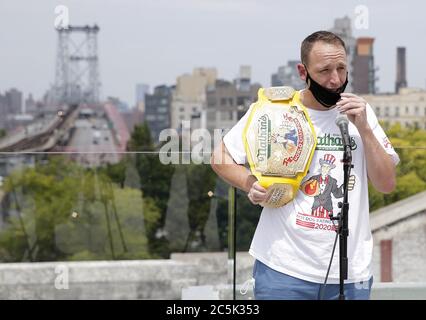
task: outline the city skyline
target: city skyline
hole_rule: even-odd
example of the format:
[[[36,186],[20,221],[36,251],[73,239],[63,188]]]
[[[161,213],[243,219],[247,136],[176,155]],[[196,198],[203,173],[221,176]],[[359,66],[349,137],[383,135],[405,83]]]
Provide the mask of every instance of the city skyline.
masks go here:
[[[252,65],[252,81],[269,87],[272,74],[289,60],[298,60],[300,43],[306,35],[316,30],[332,28],[335,19],[347,15],[353,20],[352,26],[354,37],[366,36],[375,38],[374,52],[375,64],[379,67],[377,84],[380,92],[393,92],[396,78],[396,48],[404,45],[407,49],[407,76],[408,86],[426,88],[426,66],[421,57],[426,45],[417,41],[413,35],[426,30],[426,23],[422,20],[424,4],[412,2],[412,6],[396,1],[349,1],[343,4],[337,1],[327,1],[334,9],[315,3],[301,3],[294,9],[289,2],[244,0],[225,1],[219,0],[187,0],[175,2],[165,0],[149,1],[79,1],[44,1],[41,5],[22,0],[14,1],[5,0],[0,5],[0,11],[4,16],[0,19],[1,41],[4,47],[0,52],[0,62],[3,75],[0,79],[0,93],[13,87],[23,91],[25,99],[30,92],[38,100],[54,81],[56,57],[57,35],[54,29],[55,9],[58,5],[65,5],[69,10],[69,24],[74,25],[99,24],[99,48],[101,88],[101,95],[105,100],[108,95],[118,97],[131,106],[135,104],[135,86],[139,83],[147,83],[152,88],[162,84],[173,85],[178,76],[192,71],[196,67],[213,67],[217,69],[219,78],[230,80],[237,76],[240,65]],[[360,13],[356,11],[361,6],[368,9],[368,29],[357,29],[354,24]],[[305,12],[316,12],[318,16],[310,16],[311,20],[306,19]],[[292,11],[291,15],[282,15],[289,7]]]

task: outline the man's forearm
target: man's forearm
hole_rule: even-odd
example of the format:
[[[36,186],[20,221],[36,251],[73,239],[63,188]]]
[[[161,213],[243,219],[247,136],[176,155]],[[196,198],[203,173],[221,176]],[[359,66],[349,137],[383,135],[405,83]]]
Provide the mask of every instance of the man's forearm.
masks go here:
[[[231,157],[226,149],[225,145],[223,143],[217,147],[212,156],[211,161],[211,165],[214,171],[224,180],[229,184],[242,190],[248,192],[255,181],[257,181],[256,177],[252,175],[248,169],[242,165],[239,165],[233,161],[232,157]]]
[[[389,154],[388,155],[376,138],[370,127],[360,134],[363,142],[367,166],[367,172],[370,180],[375,189],[381,192],[386,193],[392,192],[394,190],[396,183],[396,173],[395,166]]]

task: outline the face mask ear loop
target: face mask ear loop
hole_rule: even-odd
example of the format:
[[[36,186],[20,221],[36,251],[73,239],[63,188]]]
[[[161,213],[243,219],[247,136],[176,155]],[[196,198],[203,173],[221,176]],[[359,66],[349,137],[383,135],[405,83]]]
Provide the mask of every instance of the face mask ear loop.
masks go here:
[[[306,74],[306,81],[305,81],[307,85],[307,89],[311,88],[310,87],[310,80],[311,78],[308,71],[307,66],[303,63],[304,68],[305,66]]]

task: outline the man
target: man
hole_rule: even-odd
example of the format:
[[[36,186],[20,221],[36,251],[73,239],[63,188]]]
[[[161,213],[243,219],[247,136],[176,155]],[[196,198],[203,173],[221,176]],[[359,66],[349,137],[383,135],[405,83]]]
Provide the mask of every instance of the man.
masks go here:
[[[396,183],[395,167],[400,159],[390,144],[380,144],[387,139],[371,108],[364,99],[350,93],[343,93],[348,81],[347,60],[345,44],[339,37],[332,33],[324,31],[318,31],[307,37],[301,44],[301,63],[297,65],[299,74],[308,87],[300,92],[301,101],[306,107],[317,136],[317,146],[309,170],[310,175],[321,175],[321,159],[342,159],[343,155],[342,149],[336,148],[336,141],[341,142],[339,129],[335,124],[335,120],[339,113],[346,114],[350,120],[349,131],[352,141],[352,162],[354,166],[351,172],[357,182],[349,190],[349,198],[348,278],[345,282],[345,295],[347,299],[369,299],[372,282],[372,237],[369,224],[368,189],[368,179],[379,192],[388,193],[393,191]],[[327,217],[313,214],[315,193],[307,195],[306,183],[309,179],[305,177],[301,190],[291,202],[279,209],[263,208],[249,252],[256,259],[253,271],[255,299],[337,299],[339,294],[339,260],[337,247],[326,286],[323,285],[330,259],[336,233],[334,223]],[[244,165],[247,161],[242,138],[242,132],[251,110],[227,133],[212,155],[211,164],[216,173],[230,184],[245,191],[253,204],[258,204],[266,200],[266,191]],[[343,164],[339,161],[334,161],[333,178],[339,186],[343,183]],[[330,204],[329,211],[339,212],[336,199]]]

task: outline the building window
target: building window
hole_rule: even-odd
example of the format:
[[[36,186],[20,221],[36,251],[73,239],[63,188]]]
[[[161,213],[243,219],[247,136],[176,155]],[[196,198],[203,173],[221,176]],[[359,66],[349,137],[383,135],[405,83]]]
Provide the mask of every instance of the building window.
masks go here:
[[[228,98],[228,102],[230,106],[233,106],[234,104],[234,99],[232,98]]]
[[[232,113],[226,111],[222,111],[221,113],[220,111],[220,120],[223,121],[227,121],[232,120]]]
[[[180,112],[184,112],[184,107],[180,107],[179,110]]]
[[[246,100],[246,98],[244,97],[238,97],[237,100],[237,105],[244,105]]]
[[[400,112],[399,107],[396,107],[395,110],[395,115],[397,118],[400,114]]]
[[[419,115],[419,107],[417,106],[415,106],[415,114],[416,116]]]
[[[409,109],[407,105],[405,108],[405,114],[408,114],[409,113]]]
[[[389,115],[389,108],[387,105],[385,108],[385,116],[388,117]]]
[[[213,107],[217,105],[217,101],[216,97],[208,97],[207,100],[208,107]]]
[[[221,106],[225,106],[226,104],[226,98],[221,98]]]
[[[376,107],[375,110],[376,108],[376,116],[380,116],[380,107]]]

